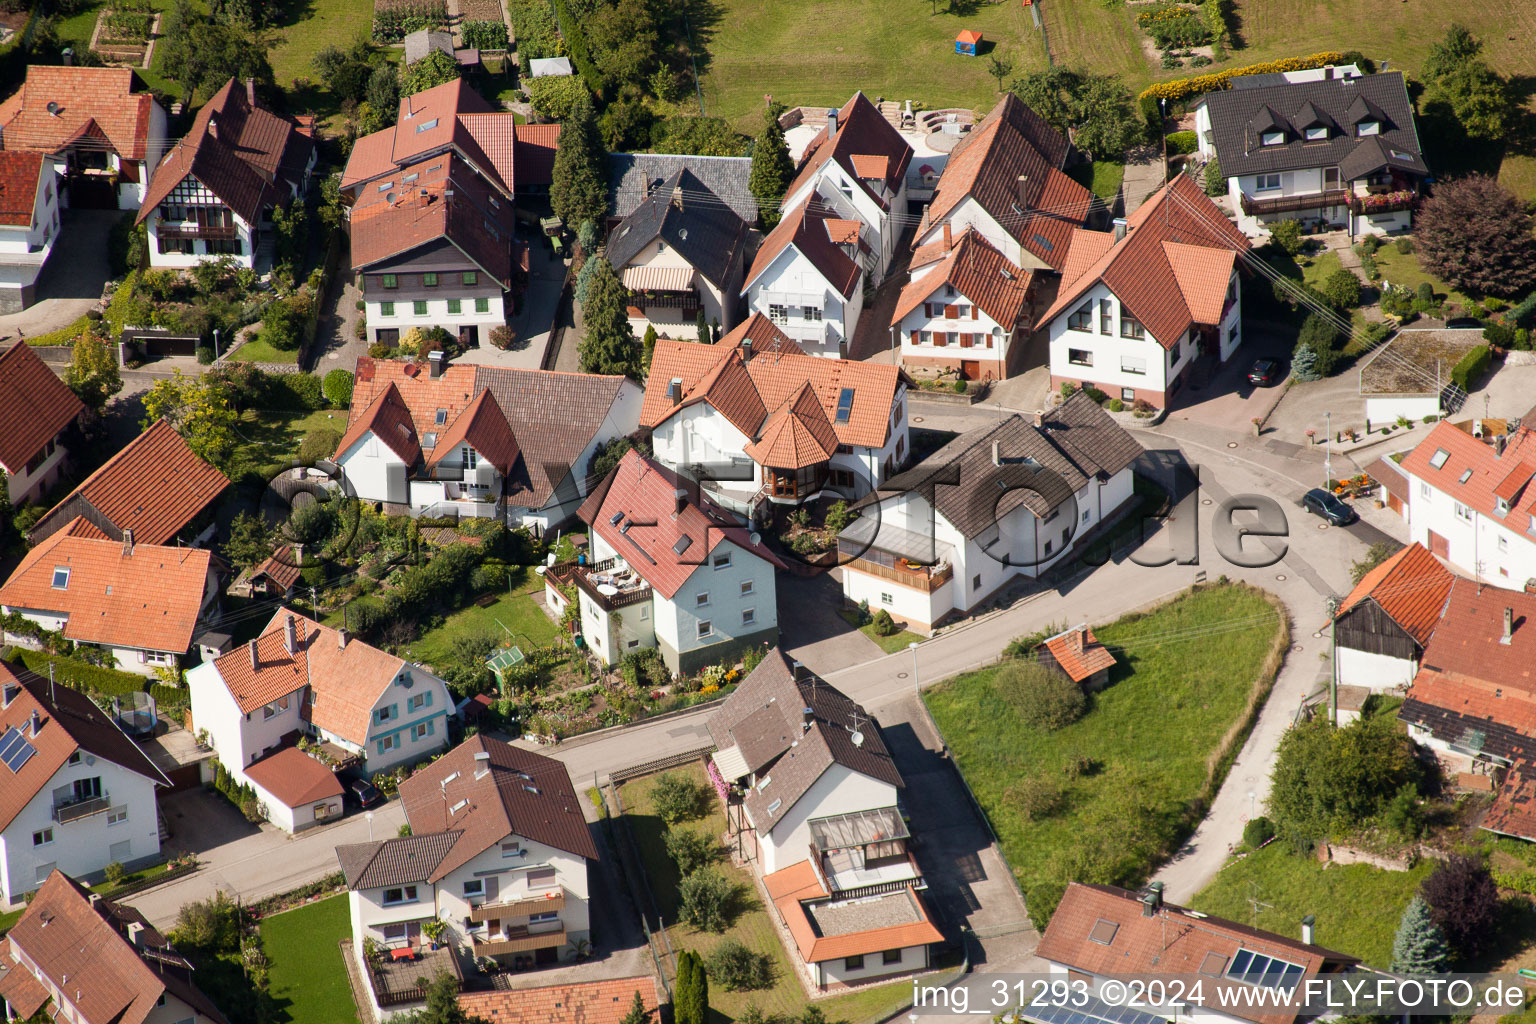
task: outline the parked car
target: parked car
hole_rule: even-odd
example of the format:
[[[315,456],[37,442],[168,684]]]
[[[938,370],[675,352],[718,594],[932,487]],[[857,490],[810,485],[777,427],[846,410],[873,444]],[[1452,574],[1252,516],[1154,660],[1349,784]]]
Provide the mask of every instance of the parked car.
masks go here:
[[[1355,522],[1358,518],[1356,511],[1329,491],[1315,487],[1304,495],[1301,503],[1308,513],[1318,515],[1332,525],[1343,526]]]
[[[358,779],[350,783],[346,792],[349,799],[360,809],[366,809],[383,802],[383,797],[373,785],[366,780]]]
[[[1457,329],[1480,328],[1484,326],[1482,321],[1474,317],[1456,317],[1448,319],[1445,323],[1446,329]]]
[[[1261,386],[1271,386],[1281,381],[1284,376],[1282,363],[1278,360],[1270,358],[1259,358],[1248,373],[1248,381],[1253,384]]]

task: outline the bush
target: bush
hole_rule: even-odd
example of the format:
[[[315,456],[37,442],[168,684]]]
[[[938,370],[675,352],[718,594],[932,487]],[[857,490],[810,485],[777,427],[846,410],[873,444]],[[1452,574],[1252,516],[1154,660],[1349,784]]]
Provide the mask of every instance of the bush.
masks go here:
[[[846,501],[842,499],[838,499],[830,504],[824,517],[824,525],[826,529],[834,533],[840,533],[852,522],[855,516],[850,510]]]
[[[709,954],[705,961],[707,975],[725,989],[731,991],[741,991],[770,988],[774,980],[774,962],[771,956],[750,949],[736,939],[726,939],[717,945]]]
[[[1203,183],[1205,194],[1211,197],[1219,197],[1228,193],[1228,185],[1217,160],[1213,158],[1205,167]]]
[[[329,404],[341,408],[350,407],[355,381],[353,372],[338,368],[325,373],[322,383],[322,391]]]
[[[1211,58],[1203,55],[1196,55],[1190,61],[1190,66],[1196,68],[1210,66],[1213,62]]]
[[[1432,304],[1435,300],[1435,294],[1432,286],[1428,281],[1420,282],[1415,291],[1415,299],[1419,301]]]
[[[1302,248],[1301,233],[1301,221],[1292,219],[1284,219],[1272,222],[1268,226],[1271,236],[1271,240],[1287,254],[1293,257],[1300,253]]]
[[[215,359],[215,353],[211,346],[203,345],[199,344],[196,348],[195,353],[197,361],[200,365],[211,365]]]
[[[1339,309],[1352,309],[1359,305],[1361,289],[1359,278],[1348,269],[1342,267],[1330,273],[1323,282],[1320,290],[1331,305]]]
[[[398,349],[395,345],[384,342],[378,342],[369,346],[368,354],[371,358],[380,359],[387,359],[392,358],[398,354]]]
[[[1491,350],[1487,344],[1477,346],[1463,356],[1451,371],[1451,380],[1465,392],[1470,392],[1489,366],[1491,359]]]
[[[1413,240],[1407,237],[1401,237],[1395,241],[1394,246],[1397,252],[1405,255],[1414,253],[1415,247]]]
[[[1380,277],[1380,272],[1375,257],[1371,254],[1367,253],[1361,255],[1360,259],[1362,272],[1369,281],[1377,281]]]
[[[720,933],[728,928],[738,896],[736,884],[718,869],[707,867],[696,871],[682,879],[678,886],[679,912],[683,921],[698,929]]]
[[[1441,930],[1459,958],[1465,960],[1481,952],[1499,932],[1500,899],[1497,887],[1486,863],[1480,858],[1457,852],[1439,864],[1421,885],[1420,894],[1430,907],[1432,920]]]
[[[511,347],[516,338],[516,332],[508,326],[503,324],[495,327],[490,331],[488,340],[492,346],[500,350],[505,350]]]
[[[1043,933],[1047,927],[1066,889],[1066,882],[1039,882],[1030,887],[1025,895],[1026,908],[1031,922],[1037,930]]]
[[[1170,155],[1186,155],[1196,152],[1198,147],[1196,131],[1191,130],[1173,132],[1166,136],[1166,145]]]
[[[653,808],[666,824],[672,825],[701,816],[709,792],[705,785],[682,773],[669,772],[658,776],[652,785],[650,795]]]
[[[1381,241],[1379,237],[1375,235],[1366,235],[1358,245],[1358,249],[1362,255],[1373,255],[1381,246]]]
[[[1122,412],[1125,407],[1123,401],[1117,397],[1111,398],[1107,404],[1107,408],[1112,412]]]
[[[1272,823],[1267,817],[1261,816],[1251,819],[1245,826],[1243,832],[1243,843],[1251,849],[1257,849],[1274,837],[1275,829]]]
[[[336,453],[336,449],[342,437],[341,432],[335,428],[319,427],[308,432],[301,443],[298,455],[299,461],[305,465],[313,465],[319,460],[330,460]]]
[[[114,886],[120,884],[126,873],[124,865],[116,860],[107,864],[104,869],[104,876],[107,883]]]
[[[871,627],[876,634],[882,636],[892,636],[899,632],[899,627],[887,610],[881,608],[874,613],[871,622]]]
[[[239,949],[241,928],[239,909],[221,889],[209,898],[184,904],[178,912],[176,924],[168,936],[183,953],[212,954],[233,952]]]
[[[681,876],[686,876],[713,863],[720,851],[720,844],[714,836],[703,830],[672,827],[666,831],[664,841],[668,856],[675,862]]]
[[[504,50],[508,48],[509,41],[505,22],[498,20],[480,20],[467,22],[462,27],[462,38],[464,47],[482,50]]]
[[[1229,88],[1231,79],[1247,75],[1276,73],[1324,67],[1331,64],[1336,66],[1344,63],[1344,53],[1336,51],[1324,51],[1307,56],[1278,59],[1237,68],[1230,68],[1177,80],[1155,83],[1143,91],[1139,96],[1154,100],[1165,99],[1172,103],[1197,97],[1205,93]]]
[[[1075,722],[1087,711],[1088,701],[1081,689],[1068,677],[1036,662],[1023,660],[1006,663],[997,670],[996,685],[999,695],[1013,707],[1023,721],[1036,728],[1054,730]]]
[[[1007,791],[1005,798],[1026,821],[1037,822],[1056,816],[1066,807],[1066,792],[1056,779],[1041,775],[1032,775],[1021,780]]]
[[[953,382],[952,389],[956,394],[965,394],[967,387],[965,380],[958,379]]]
[[[1380,716],[1370,719],[1358,719],[1336,730],[1323,718],[1295,726],[1282,737],[1275,761],[1269,813],[1278,833],[1296,840],[1313,840],[1356,829],[1375,818],[1406,784],[1418,784],[1422,775],[1412,740],[1400,732],[1395,717]]]
[[[1069,381],[1064,381],[1060,386],[1060,395],[1063,400],[1070,398],[1078,389],[1077,385],[1073,382]]]

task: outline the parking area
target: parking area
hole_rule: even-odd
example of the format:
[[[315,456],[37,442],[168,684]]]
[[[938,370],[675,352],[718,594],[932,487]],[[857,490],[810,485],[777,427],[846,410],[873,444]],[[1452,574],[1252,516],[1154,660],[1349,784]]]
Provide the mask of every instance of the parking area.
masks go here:
[[[877,645],[837,613],[843,602],[841,585],[834,571],[809,576],[780,572],[776,585],[780,635],[795,645],[785,651],[819,674],[824,675],[880,657],[884,654]]]
[[[1198,370],[1191,374],[1190,384],[1174,397],[1168,412],[1168,420],[1183,420],[1230,429],[1248,428],[1254,418],[1267,419],[1285,394],[1283,379],[1289,368],[1290,347],[1294,340],[1255,324],[1247,327],[1247,336],[1226,364],[1219,367],[1204,380]],[[1248,382],[1247,374],[1259,358],[1274,358],[1281,362],[1279,382],[1272,386],[1257,386]]]

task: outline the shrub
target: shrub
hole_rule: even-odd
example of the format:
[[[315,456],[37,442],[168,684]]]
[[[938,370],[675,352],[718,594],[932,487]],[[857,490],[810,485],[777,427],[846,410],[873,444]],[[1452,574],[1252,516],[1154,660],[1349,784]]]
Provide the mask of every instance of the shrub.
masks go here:
[[[1037,728],[1051,730],[1063,727],[1081,718],[1087,709],[1088,701],[1080,688],[1068,677],[1036,662],[1022,660],[1006,663],[997,670],[996,685],[1000,696],[1009,703],[1026,723]]]
[[[680,875],[686,876],[713,863],[720,851],[720,846],[716,838],[703,830],[672,827],[666,831],[664,841],[668,856],[676,863]]]
[[[953,382],[952,389],[957,394],[965,394],[967,387],[965,380],[958,379]]]
[[[1211,65],[1213,62],[1211,58],[1203,55],[1196,55],[1189,62],[1191,67],[1205,67]]]
[[[1198,146],[1196,132],[1192,130],[1173,132],[1166,136],[1166,144],[1170,155],[1187,155],[1195,152]]]
[[[516,332],[508,326],[503,324],[495,327],[490,331],[488,340],[492,346],[500,350],[505,350],[511,347],[516,338]]]
[[[1272,823],[1267,817],[1259,816],[1250,820],[1245,826],[1243,832],[1243,843],[1251,849],[1257,849],[1275,836],[1275,829]]]
[[[1324,718],[1294,726],[1282,737],[1275,760],[1269,814],[1280,834],[1297,839],[1314,840],[1335,832],[1351,830],[1376,817],[1405,784],[1418,782],[1423,772],[1415,757],[1413,741],[1399,731],[1395,718],[1383,716],[1371,719],[1358,719],[1341,728],[1332,728]]]
[[[1432,285],[1426,281],[1419,283],[1414,293],[1416,300],[1432,304],[1435,300],[1435,294]]]
[[[1332,272],[1324,281],[1320,289],[1330,305],[1340,309],[1351,309],[1359,305],[1361,286],[1359,279],[1352,271],[1342,267]]]
[[[209,898],[184,904],[178,912],[176,924],[169,937],[183,953],[223,953],[238,950],[240,941],[240,910],[221,889]]]
[[[1177,80],[1155,83],[1143,91],[1139,96],[1154,99],[1165,99],[1171,103],[1196,97],[1205,93],[1230,88],[1231,79],[1252,74],[1268,74],[1316,68],[1344,63],[1344,54],[1337,51],[1325,51],[1302,57],[1284,58],[1236,68],[1230,68]]]
[[[1462,357],[1451,371],[1451,380],[1465,392],[1469,392],[1487,369],[1491,360],[1491,351],[1488,345],[1478,345]]]
[[[1060,395],[1063,400],[1070,398],[1078,389],[1077,385],[1073,382],[1069,381],[1064,381],[1060,386]]]
[[[307,432],[300,446],[298,457],[303,465],[313,465],[319,460],[329,460],[334,456],[342,435],[340,431],[334,428],[320,427]]]
[[[1477,955],[1498,932],[1500,899],[1497,887],[1486,863],[1480,858],[1456,852],[1447,860],[1440,863],[1421,885],[1420,893],[1430,908],[1432,918],[1459,957],[1465,959]]]
[[[855,517],[850,510],[846,501],[842,499],[838,499],[830,504],[824,517],[824,525],[830,532],[839,533],[849,525]]]
[[[399,352],[396,346],[385,342],[378,342],[369,346],[368,353],[370,357],[378,359],[381,358],[385,359],[392,358]]]
[[[1042,775],[1032,775],[1024,778],[1010,788],[1005,795],[1006,799],[1026,821],[1036,822],[1054,817],[1064,809],[1066,804],[1066,792],[1056,779]]]
[[[1107,405],[1108,409],[1112,412],[1122,412],[1125,407],[1123,402],[1120,398],[1116,397],[1110,399]]]
[[[1361,255],[1361,269],[1367,279],[1374,282],[1380,278],[1380,272],[1375,257],[1371,254],[1367,253]]]
[[[1203,183],[1205,194],[1211,197],[1217,197],[1227,194],[1228,190],[1227,182],[1216,159],[1212,159],[1205,167]]]
[[[741,991],[769,988],[774,982],[774,962],[771,956],[750,949],[735,939],[726,939],[717,945],[709,954],[705,962],[706,971],[710,978],[728,991]]]
[[[1381,241],[1379,237],[1375,235],[1367,235],[1359,244],[1358,248],[1362,255],[1373,255],[1381,247]]]
[[[461,27],[464,47],[482,50],[504,50],[508,48],[508,36],[505,22],[498,20],[480,20],[467,22]]]
[[[679,912],[683,921],[698,929],[717,933],[724,932],[728,926],[738,897],[737,886],[729,877],[713,867],[707,867],[696,871],[682,879],[678,886]]]
[[[659,775],[652,785],[650,794],[652,805],[656,812],[669,826],[702,815],[708,791],[705,785],[681,773],[670,772]]]
[[[896,634],[900,629],[887,610],[881,608],[873,614],[871,625],[874,632],[881,636],[891,636]]]
[[[1272,241],[1282,249],[1286,254],[1294,257],[1302,251],[1301,226],[1300,220],[1284,219],[1278,221],[1272,222],[1268,225]]]
[[[350,406],[355,381],[353,372],[338,368],[325,373],[322,383],[322,391],[329,404],[339,408],[344,408]]]
[[[120,884],[126,873],[124,865],[116,860],[106,865],[104,869],[104,874],[106,882],[114,886]]]
[[[215,354],[211,346],[198,344],[195,351],[197,362],[201,365],[209,365],[213,363],[215,359]]]
[[[1401,237],[1395,241],[1394,246],[1397,252],[1404,255],[1411,254],[1415,251],[1415,246],[1413,240],[1407,237]]]

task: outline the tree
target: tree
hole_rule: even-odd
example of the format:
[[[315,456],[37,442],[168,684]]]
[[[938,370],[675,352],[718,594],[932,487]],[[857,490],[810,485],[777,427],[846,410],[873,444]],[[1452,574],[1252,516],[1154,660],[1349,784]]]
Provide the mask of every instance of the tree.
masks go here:
[[[1031,660],[1011,661],[998,670],[995,681],[998,693],[1018,714],[1023,721],[1037,729],[1054,730],[1072,723],[1081,717],[1087,708],[1087,699],[1078,685],[1064,674]]]
[[[1425,81],[1432,82],[1455,72],[1467,63],[1480,58],[1483,47],[1481,42],[1475,39],[1467,27],[1459,23],[1453,23],[1448,27],[1443,41],[1431,44],[1421,69],[1421,73]]]
[[[360,35],[350,47],[344,48],[331,44],[318,51],[312,61],[312,66],[326,86],[338,99],[359,102],[366,98],[369,83],[374,71],[371,45],[367,35]]]
[[[989,66],[989,71],[998,80],[998,91],[1003,91],[1003,80],[1014,71],[1014,62],[994,54],[990,57]]]
[[[1302,840],[1315,840],[1337,831],[1354,829],[1374,818],[1404,785],[1419,783],[1421,775],[1412,740],[1400,732],[1392,716],[1356,720],[1337,730],[1321,718],[1292,727],[1280,741],[1273,772],[1269,815],[1280,834]]]
[[[1228,193],[1228,184],[1222,173],[1218,160],[1213,157],[1206,166],[1203,173],[1203,183],[1205,194],[1212,197],[1219,197]]]
[[[714,867],[704,867],[687,876],[678,884],[679,912],[684,921],[698,929],[720,933],[728,928],[737,897],[737,885],[727,876]]]
[[[760,223],[765,230],[771,230],[778,222],[781,216],[780,207],[787,189],[794,176],[794,164],[790,157],[783,129],[775,116],[766,116],[763,131],[758,136],[753,150],[749,181],[749,190],[757,202]]]
[[[746,156],[750,140],[732,129],[729,122],[722,118],[698,116],[675,116],[663,120],[652,132],[653,147],[659,152],[711,156]]]
[[[1078,73],[1064,66],[1054,65],[1042,70],[1029,72],[1012,84],[1010,90],[1037,114],[1065,135],[1069,133],[1073,125],[1073,109],[1069,101],[1078,84]]]
[[[654,326],[648,323],[642,343],[641,371],[648,374],[658,336]]]
[[[599,5],[581,20],[593,61],[601,77],[603,95],[613,96],[626,87],[643,88],[656,66],[661,40],[657,27],[658,19],[648,7],[647,0],[617,0]]]
[[[630,1007],[619,1024],[651,1024],[651,1011],[646,1008],[641,992],[637,988],[633,995]]]
[[[576,108],[584,98],[591,99],[581,79],[575,76],[546,76],[529,80],[527,86],[530,101],[536,111],[552,121],[564,124],[570,121]]]
[[[697,817],[702,811],[707,793],[706,787],[686,775],[676,772],[668,772],[657,777],[651,788],[650,797],[653,810],[669,826]]]
[[[696,334],[696,340],[701,343],[706,344],[710,343],[711,338],[708,319],[701,305],[697,314],[695,326]]]
[[[1113,158],[1146,138],[1146,122],[1137,110],[1130,92],[1115,76],[1062,67],[1053,67],[1045,70],[1030,72],[1011,86],[1011,90],[1037,113],[1083,149],[1097,158]]]
[[[600,221],[605,216],[608,202],[605,164],[606,154],[599,139],[591,99],[583,92],[569,118],[563,125],[552,172],[550,200],[555,213],[568,225],[580,225],[584,220]]]
[[[1337,355],[1335,347],[1338,339],[1338,331],[1331,321],[1316,312],[1309,313],[1298,336],[1296,350],[1309,349],[1315,357],[1313,367],[1318,379],[1329,375],[1336,361]]]
[[[366,102],[371,116],[364,119],[362,129],[365,134],[393,125],[397,121],[400,93],[400,80],[397,68],[393,63],[385,62],[376,66],[369,77],[366,92]]]
[[[635,447],[628,437],[615,437],[593,452],[588,473],[589,484],[594,484],[604,479],[620,462],[626,454]]]
[[[1268,223],[1271,242],[1276,245],[1289,256],[1296,256],[1301,250],[1301,221],[1293,219],[1284,219]]]
[[[1394,942],[1390,968],[1394,973],[1428,975],[1447,971],[1449,955],[1444,936],[1432,918],[1430,909],[1423,897],[1415,894],[1402,914]]]
[[[1428,100],[1449,106],[1456,121],[1470,138],[1496,140],[1504,135],[1513,107],[1508,82],[1491,68],[1481,55],[1483,46],[1463,24],[1452,23],[1442,41],[1431,45],[1422,69]]]
[[[188,0],[177,0],[165,20],[165,30],[156,47],[162,55],[162,72],[183,86],[188,102],[198,91],[209,95],[233,77],[237,82],[251,77],[262,83],[272,83],[273,74],[263,46],[248,27],[238,23],[201,16]]]
[[[680,875],[685,877],[713,862],[719,854],[720,846],[717,840],[705,830],[673,827],[666,831],[664,840],[667,853],[676,864]]]
[[[418,93],[456,79],[460,76],[460,68],[454,56],[437,49],[432,49],[424,56],[407,67],[402,78],[402,91],[407,95]]]
[[[588,290],[587,302],[582,307],[585,336],[579,344],[580,367],[583,372],[638,376],[637,345],[627,317],[628,293],[604,256],[594,257],[596,265]]]
[[[1320,290],[1332,306],[1342,310],[1352,309],[1360,304],[1361,284],[1359,278],[1349,269],[1340,267],[1323,280]]]
[[[323,392],[328,401],[336,407],[348,407],[351,402],[355,381],[353,372],[338,368],[326,373],[322,383]]]
[[[1358,584],[1368,573],[1401,549],[1402,545],[1392,541],[1381,541],[1371,545],[1364,557],[1351,563],[1350,573],[1352,582]]]
[[[1457,852],[1439,865],[1422,883],[1419,893],[1430,908],[1433,922],[1439,928],[1458,957],[1465,959],[1478,954],[1497,931],[1500,899],[1497,886],[1486,863],[1480,858]]]
[[[273,547],[271,531],[263,517],[259,514],[241,510],[231,523],[229,539],[224,546],[224,554],[231,563],[242,568],[250,568],[261,563],[271,554]]]
[[[470,1014],[463,1009],[458,999],[460,984],[452,974],[442,970],[432,979],[422,976],[417,979],[417,987],[426,991],[426,1007],[405,1015],[399,1015],[393,1018],[406,1024],[486,1024],[483,1018]]]
[[[1297,346],[1293,354],[1291,368],[1291,375],[1296,381],[1309,382],[1320,380],[1323,376],[1317,369],[1317,356],[1311,348],[1303,346]]]
[[[1536,287],[1536,238],[1532,234],[1532,219],[1521,200],[1488,175],[1474,175],[1437,184],[1434,197],[1424,202],[1415,222],[1415,237],[1420,260],[1424,268],[1466,292],[1510,297]]]
[[[676,980],[673,998],[673,1015],[675,1024],[705,1024],[707,1013],[707,982],[701,958],[695,951],[685,949],[678,953],[676,964]]]
[[[147,430],[157,419],[166,419],[183,437],[194,452],[207,461],[216,465],[223,463],[234,451],[236,415],[231,407],[227,387],[206,377],[188,377],[178,367],[172,378],[156,381],[144,398],[146,414],[142,427]]]
[[[769,955],[751,949],[736,939],[727,938],[711,950],[705,965],[707,976],[728,991],[743,991],[767,988],[774,983],[774,961]]]
[[[86,406],[99,413],[111,397],[121,391],[123,385],[115,354],[100,336],[86,330],[75,340],[70,364],[65,373],[65,383]]]

